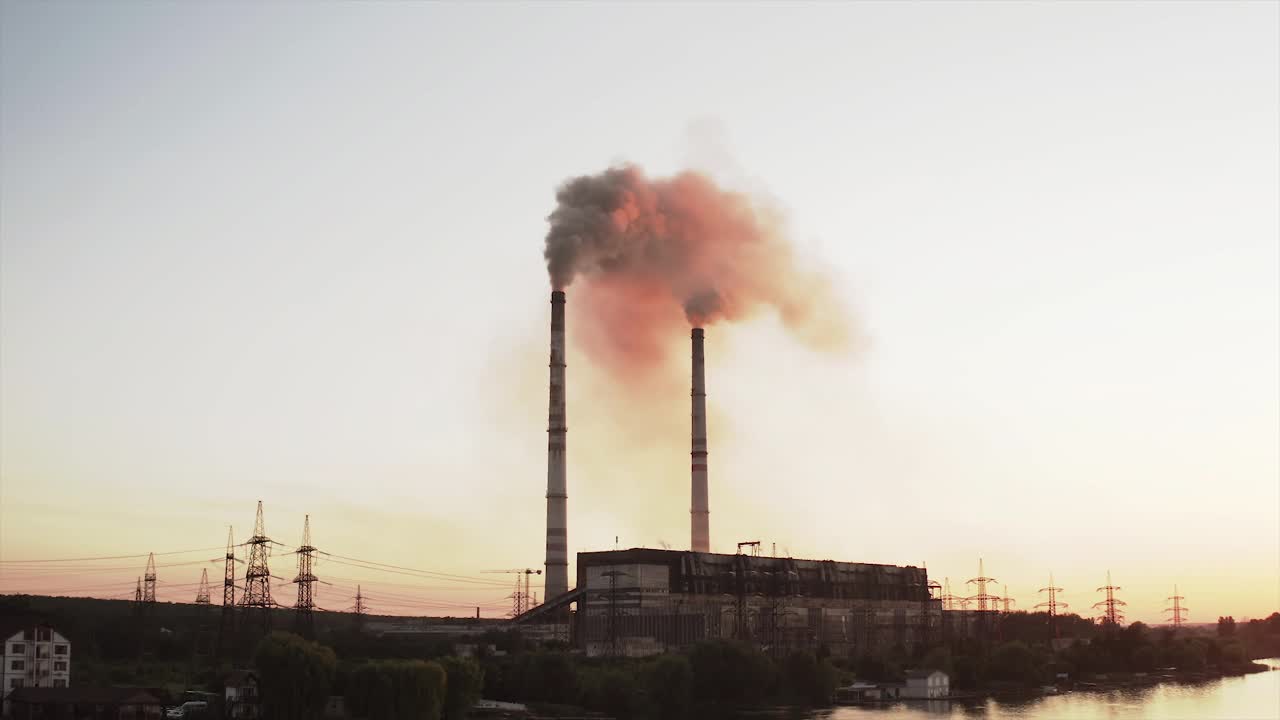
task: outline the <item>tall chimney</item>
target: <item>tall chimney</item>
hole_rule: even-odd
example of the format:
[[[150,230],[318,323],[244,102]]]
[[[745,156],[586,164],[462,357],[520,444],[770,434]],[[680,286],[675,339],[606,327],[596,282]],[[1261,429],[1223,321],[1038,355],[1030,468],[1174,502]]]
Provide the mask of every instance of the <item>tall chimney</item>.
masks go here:
[[[556,289],[551,295],[551,317],[547,487],[546,496],[547,502],[545,578],[544,600],[548,601],[568,591],[567,566],[567,531],[566,440],[567,435],[565,386],[565,292]]]
[[[691,333],[692,345],[692,419],[691,486],[692,503],[691,516],[691,550],[698,552],[710,552],[707,453],[704,362],[704,332],[702,328],[694,328]]]

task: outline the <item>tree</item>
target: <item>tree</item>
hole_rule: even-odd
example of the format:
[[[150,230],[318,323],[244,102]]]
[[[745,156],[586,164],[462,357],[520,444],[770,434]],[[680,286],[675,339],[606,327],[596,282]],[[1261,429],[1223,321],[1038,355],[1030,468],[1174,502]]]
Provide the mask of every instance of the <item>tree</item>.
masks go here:
[[[446,684],[444,704],[444,717],[448,720],[456,720],[466,717],[468,711],[480,698],[485,679],[483,669],[473,660],[446,656],[441,662],[446,674]]]
[[[1236,622],[1233,616],[1218,617],[1217,630],[1218,637],[1227,637],[1234,636],[1236,629]]]
[[[993,678],[1029,685],[1037,684],[1043,679],[1044,665],[1040,657],[1025,644],[1019,641],[1003,643],[992,652],[990,663],[990,672]]]
[[[693,680],[693,669],[688,659],[680,655],[663,655],[650,665],[645,677],[646,696],[652,708],[652,716],[666,719],[675,720],[686,717],[689,711],[692,698]]]
[[[257,646],[254,663],[258,673],[260,702],[263,716],[278,720],[312,720],[322,714],[329,695],[336,665],[336,658],[332,650],[289,633],[274,632]]]
[[[418,660],[367,661],[355,669],[347,679],[345,699],[348,709],[353,716],[367,720],[439,720],[444,702],[446,677],[444,669],[437,663]]]

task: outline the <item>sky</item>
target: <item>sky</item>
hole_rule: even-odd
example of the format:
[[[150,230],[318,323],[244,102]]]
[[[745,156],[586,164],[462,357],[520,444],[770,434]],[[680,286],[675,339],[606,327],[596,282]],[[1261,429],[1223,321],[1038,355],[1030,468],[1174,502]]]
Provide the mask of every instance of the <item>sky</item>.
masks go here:
[[[1194,622],[1280,611],[1280,11],[1276,3],[264,3],[8,2],[0,5],[0,590],[131,596],[147,552],[160,552],[160,599],[189,600],[203,566],[217,581],[228,525],[242,543],[261,499],[284,604],[305,514],[312,521],[321,607],[347,608],[360,582],[374,611],[502,614],[513,576],[485,571],[543,566],[549,284],[541,252],[557,186],[567,178],[631,162],[658,178],[692,168],[783,208],[797,253],[827,274],[863,340],[851,351],[823,354],[794,341],[772,315],[707,329],[712,549],[731,553],[742,539],[797,557],[920,565],[958,589],[983,566],[1027,610],[1053,574],[1073,610],[1088,611],[1110,571],[1131,619],[1160,623],[1176,583]],[[569,286],[569,551],[688,545],[688,389],[649,399],[660,422],[640,433],[627,423],[626,393],[574,346],[573,286]],[[673,357],[687,358],[684,335],[672,338]]]

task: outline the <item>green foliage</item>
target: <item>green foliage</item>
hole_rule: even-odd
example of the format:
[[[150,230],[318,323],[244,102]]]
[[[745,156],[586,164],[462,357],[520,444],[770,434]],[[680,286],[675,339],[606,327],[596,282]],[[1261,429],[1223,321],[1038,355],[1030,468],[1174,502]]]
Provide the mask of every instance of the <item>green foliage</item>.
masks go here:
[[[679,720],[688,716],[693,696],[693,669],[689,659],[681,655],[665,655],[660,657],[649,666],[645,675],[646,696],[649,706],[651,717]]]
[[[344,697],[349,712],[353,717],[365,720],[440,720],[445,697],[446,675],[444,668],[436,662],[416,660],[385,660],[365,662],[349,670],[344,679],[345,692]]]
[[[785,671],[785,679],[789,695],[792,700],[801,704],[815,706],[829,705],[833,699],[838,679],[835,667],[827,659],[819,660],[814,654],[803,652],[795,652],[788,656],[784,665]]]
[[[729,706],[757,701],[772,692],[776,679],[776,672],[770,660],[761,653],[744,643],[722,640],[702,641],[693,647],[690,657],[693,673],[693,691],[695,700]]]
[[[258,674],[260,699],[263,715],[274,720],[313,720],[321,715],[328,697],[336,666],[336,659],[332,650],[288,633],[276,632],[264,639],[257,647],[254,663]]]
[[[444,703],[444,717],[448,720],[458,720],[466,717],[468,711],[480,698],[484,683],[484,671],[474,660],[451,657],[447,657],[440,660],[446,674],[446,689]]]
[[[998,645],[992,652],[988,668],[991,677],[1028,686],[1040,685],[1046,678],[1046,662],[1044,657],[1019,640]]]
[[[1217,634],[1221,637],[1229,637],[1234,635],[1236,631],[1236,622],[1232,616],[1218,617],[1217,628]]]
[[[638,686],[635,673],[628,669],[616,667],[583,667],[581,671],[581,701],[583,706],[591,710],[602,712],[615,717],[630,717],[638,704]]]

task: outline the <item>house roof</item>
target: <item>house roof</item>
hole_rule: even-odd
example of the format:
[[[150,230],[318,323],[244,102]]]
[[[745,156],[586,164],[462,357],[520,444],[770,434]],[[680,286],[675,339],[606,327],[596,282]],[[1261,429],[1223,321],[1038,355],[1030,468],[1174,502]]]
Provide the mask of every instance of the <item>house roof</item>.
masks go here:
[[[251,678],[256,684],[257,680],[256,674],[253,671],[241,669],[242,670],[232,670],[225,674],[223,678],[223,684],[227,687],[243,687]]]
[[[27,704],[68,703],[88,703],[106,705],[160,705],[161,700],[145,688],[88,686],[73,686],[71,687],[25,687],[14,689],[7,698],[12,702]]]
[[[937,673],[946,674],[939,670],[914,670],[906,673],[906,679],[926,679]]]
[[[42,617],[37,615],[21,615],[0,619],[0,641],[8,641],[15,635],[24,631],[41,627],[48,628],[55,632],[62,634]]]

